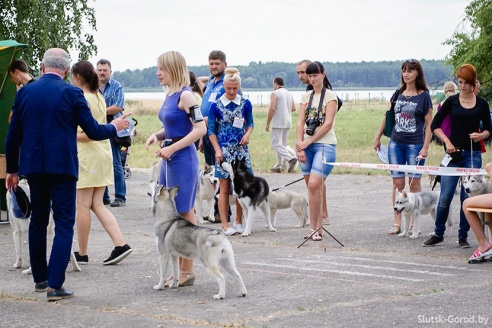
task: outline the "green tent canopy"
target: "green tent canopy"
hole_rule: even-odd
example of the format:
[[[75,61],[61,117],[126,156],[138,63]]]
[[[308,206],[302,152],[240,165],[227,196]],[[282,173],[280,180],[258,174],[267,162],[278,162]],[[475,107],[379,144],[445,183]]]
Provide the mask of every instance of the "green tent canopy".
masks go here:
[[[7,71],[10,64],[13,59],[18,59],[20,56],[23,49],[27,47],[27,45],[19,43],[13,40],[1,40],[0,43],[0,154],[5,154],[5,141],[8,128],[8,118],[15,98],[16,90],[16,86],[12,82]],[[5,198],[6,192],[5,187],[4,172],[0,172],[0,210],[6,210],[6,202]],[[0,156],[0,161],[5,160],[5,157]],[[0,162],[0,167],[5,168]]]

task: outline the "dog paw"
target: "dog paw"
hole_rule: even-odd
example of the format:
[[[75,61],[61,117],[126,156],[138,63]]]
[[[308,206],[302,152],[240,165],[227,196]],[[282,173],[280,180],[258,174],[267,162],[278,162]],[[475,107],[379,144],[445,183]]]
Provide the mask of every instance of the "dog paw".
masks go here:
[[[217,294],[215,296],[214,294],[214,299],[219,300],[220,299],[224,299],[225,295]]]
[[[406,236],[406,232],[402,232],[398,234],[398,237],[405,237]]]
[[[22,271],[23,274],[28,274],[26,275],[32,274],[31,267],[29,267],[29,268]]]
[[[248,237],[252,234],[248,232],[244,232],[242,235],[242,237]]]
[[[419,237],[419,233],[415,233],[417,234],[413,233],[409,238],[413,239],[417,239]]]
[[[271,232],[276,232],[277,230],[277,229],[273,227],[268,230]]]
[[[152,288],[155,290],[163,290],[164,288],[164,284],[159,284],[157,285],[156,285]]]

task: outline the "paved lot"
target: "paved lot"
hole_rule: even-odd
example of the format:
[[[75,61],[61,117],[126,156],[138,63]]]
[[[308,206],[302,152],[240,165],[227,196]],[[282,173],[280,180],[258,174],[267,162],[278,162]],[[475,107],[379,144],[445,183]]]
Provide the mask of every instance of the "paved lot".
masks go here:
[[[194,286],[172,290],[155,291],[151,288],[158,282],[158,262],[147,190],[148,174],[146,170],[133,170],[133,176],[127,181],[128,199],[126,207],[112,209],[128,242],[135,250],[129,257],[118,265],[105,267],[101,264],[114,247],[98,221],[94,218],[89,247],[90,263],[79,272],[72,272],[69,265],[65,286],[75,291],[75,298],[48,304],[45,293],[34,293],[32,278],[10,268],[15,257],[10,225],[0,225],[0,310],[2,327],[196,327],[413,327],[423,324],[454,327],[490,325],[492,298],[490,283],[492,263],[469,265],[465,260],[477,246],[472,232],[469,239],[473,249],[463,250],[457,246],[458,204],[454,204],[454,229],[446,234],[444,244],[431,248],[421,247],[424,237],[417,240],[402,239],[385,233],[392,226],[390,197],[391,181],[389,177],[348,175],[330,176],[327,183],[331,224],[325,228],[345,245],[343,248],[327,235],[322,242],[309,242],[298,248],[308,228],[296,229],[297,219],[291,210],[278,211],[277,232],[267,232],[263,218],[258,214],[251,238],[229,237],[235,251],[236,263],[248,290],[248,297],[239,297],[238,287],[227,273],[227,299],[217,301],[212,298],[219,288],[198,262],[195,267],[197,277]],[[264,175],[273,189],[301,177],[296,174]],[[424,220],[422,231],[426,236],[433,227],[430,217]],[[286,188],[306,194],[303,181]],[[218,229],[219,224],[207,224]]]

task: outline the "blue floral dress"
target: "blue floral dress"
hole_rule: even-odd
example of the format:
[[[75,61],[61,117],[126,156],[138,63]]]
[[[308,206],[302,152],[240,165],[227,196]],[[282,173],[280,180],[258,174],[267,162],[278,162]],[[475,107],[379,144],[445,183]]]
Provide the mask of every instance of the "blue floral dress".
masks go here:
[[[246,163],[248,170],[252,172],[252,167],[249,153],[248,146],[243,146],[239,144],[245,133],[248,127],[254,127],[253,119],[252,106],[249,100],[239,95],[233,100],[228,100],[223,94],[216,103],[212,104],[210,110],[208,118],[208,135],[216,135],[218,143],[221,149],[225,161],[230,163],[235,159],[241,160],[246,157]],[[229,178],[229,174],[220,166],[220,163],[215,163],[215,176],[219,178]]]

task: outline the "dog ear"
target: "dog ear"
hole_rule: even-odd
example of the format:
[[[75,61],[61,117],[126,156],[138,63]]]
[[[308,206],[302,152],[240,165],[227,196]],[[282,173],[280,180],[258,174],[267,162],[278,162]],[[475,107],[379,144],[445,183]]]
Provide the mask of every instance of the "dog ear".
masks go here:
[[[406,198],[407,197],[407,193],[404,189],[402,192],[404,198],[405,197]]]
[[[170,187],[169,191],[172,199],[174,199],[176,196],[178,192],[179,188],[179,186],[176,186],[171,188]]]

